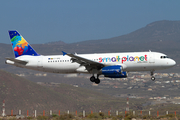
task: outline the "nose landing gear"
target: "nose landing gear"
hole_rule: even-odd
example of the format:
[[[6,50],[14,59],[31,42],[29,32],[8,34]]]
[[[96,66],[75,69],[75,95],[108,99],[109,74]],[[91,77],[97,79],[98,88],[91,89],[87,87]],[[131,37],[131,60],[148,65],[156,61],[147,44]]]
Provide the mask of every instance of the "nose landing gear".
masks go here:
[[[151,80],[154,81],[155,81],[154,72],[155,71],[151,71]]]

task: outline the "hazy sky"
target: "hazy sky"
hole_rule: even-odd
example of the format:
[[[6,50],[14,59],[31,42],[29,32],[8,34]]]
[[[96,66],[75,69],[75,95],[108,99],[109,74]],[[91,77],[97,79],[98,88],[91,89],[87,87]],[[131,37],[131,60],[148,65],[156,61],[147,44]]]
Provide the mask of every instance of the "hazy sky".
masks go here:
[[[0,43],[6,43],[10,44],[9,36],[7,30],[18,30],[21,35],[31,44],[40,43],[44,43],[61,40],[67,43],[71,43],[80,41],[101,39],[114,37],[126,34],[143,27],[152,22],[162,20],[180,20],[180,1],[178,0],[1,0],[0,5],[0,32],[1,38]]]

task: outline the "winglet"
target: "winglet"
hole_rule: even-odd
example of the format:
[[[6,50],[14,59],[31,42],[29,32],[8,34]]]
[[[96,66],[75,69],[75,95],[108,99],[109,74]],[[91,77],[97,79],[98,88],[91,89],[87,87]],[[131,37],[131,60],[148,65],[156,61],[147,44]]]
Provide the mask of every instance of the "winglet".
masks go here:
[[[66,52],[62,51],[64,57],[67,53]]]

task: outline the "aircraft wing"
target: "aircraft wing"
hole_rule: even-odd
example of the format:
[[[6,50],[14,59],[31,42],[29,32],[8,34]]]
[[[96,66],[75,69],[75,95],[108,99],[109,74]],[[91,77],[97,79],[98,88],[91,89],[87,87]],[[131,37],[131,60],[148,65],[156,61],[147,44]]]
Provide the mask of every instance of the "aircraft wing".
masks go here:
[[[20,60],[13,58],[6,58],[6,60],[9,60],[19,64],[21,64],[25,65],[29,62],[27,61]]]
[[[70,57],[71,57],[72,62],[76,62],[80,64],[81,66],[85,66],[88,71],[94,69],[95,69],[99,70],[105,66],[104,64],[98,62],[85,58],[82,57],[75,54],[67,53],[66,53],[62,51],[63,52],[63,56],[66,55]]]

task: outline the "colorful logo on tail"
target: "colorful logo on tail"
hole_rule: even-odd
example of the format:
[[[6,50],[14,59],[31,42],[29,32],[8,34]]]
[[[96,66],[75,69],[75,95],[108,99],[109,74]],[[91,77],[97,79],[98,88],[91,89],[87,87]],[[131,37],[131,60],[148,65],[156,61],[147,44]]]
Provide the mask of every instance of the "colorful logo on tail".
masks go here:
[[[16,58],[17,57],[18,57],[22,55],[29,55],[38,56],[40,55],[33,50],[33,49],[23,37],[16,31],[9,31],[10,39],[11,39],[12,47]]]

